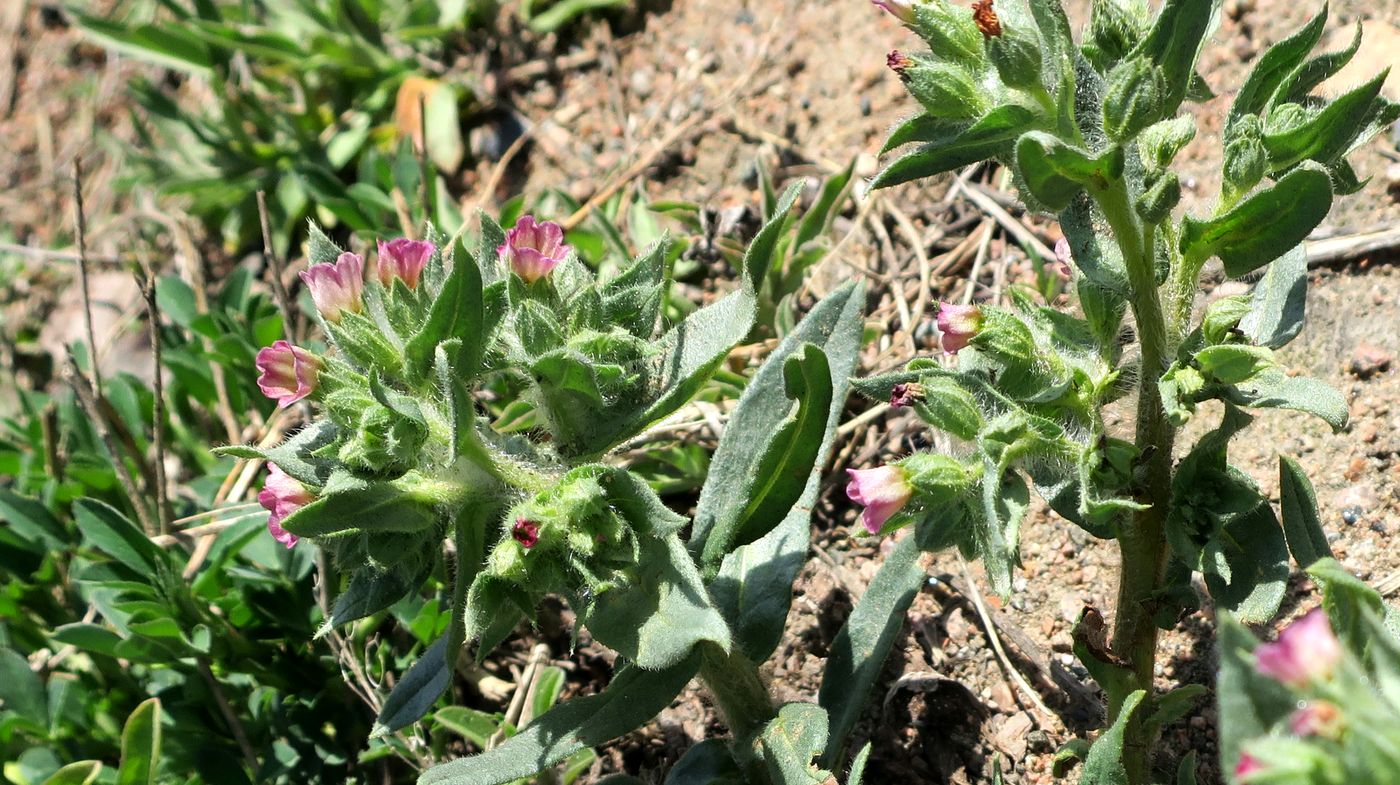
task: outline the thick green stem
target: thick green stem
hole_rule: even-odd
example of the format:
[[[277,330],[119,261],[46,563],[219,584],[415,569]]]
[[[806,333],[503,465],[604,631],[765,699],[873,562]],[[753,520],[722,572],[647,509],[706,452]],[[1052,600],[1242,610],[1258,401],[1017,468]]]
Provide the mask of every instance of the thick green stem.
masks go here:
[[[747,745],[776,714],[771,697],[758,672],[757,666],[736,649],[727,654],[713,642],[703,642],[702,646],[701,679],[712,695],[738,745]]]
[[[1174,430],[1163,409],[1157,384],[1173,346],[1168,330],[1180,329],[1166,321],[1157,284],[1151,234],[1138,219],[1123,181],[1094,194],[1107,219],[1123,255],[1132,291],[1131,301],[1141,352],[1141,367],[1138,388],[1136,444],[1145,462],[1146,480],[1140,497],[1151,506],[1135,514],[1119,537],[1121,561],[1117,607],[1110,647],[1114,655],[1128,661],[1134,674],[1134,688],[1152,690],[1157,644],[1157,628],[1154,622],[1155,596],[1164,581],[1167,552],[1164,526],[1170,503]],[[1132,785],[1147,783],[1155,732],[1143,722],[1151,707],[1137,712],[1125,735],[1124,762]],[[1115,721],[1127,694],[1110,694],[1109,719]]]

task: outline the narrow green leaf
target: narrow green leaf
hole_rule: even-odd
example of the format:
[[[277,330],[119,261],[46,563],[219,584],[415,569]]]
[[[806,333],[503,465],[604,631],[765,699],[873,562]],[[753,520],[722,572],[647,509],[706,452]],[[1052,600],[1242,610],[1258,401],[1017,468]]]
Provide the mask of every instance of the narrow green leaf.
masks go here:
[[[648,671],[632,667],[623,669],[600,694],[564,701],[533,721],[516,735],[488,752],[435,766],[419,777],[418,785],[497,785],[530,776],[563,760],[579,750],[608,742],[645,724],[671,703],[699,669],[699,655],[694,655],[662,671]]]
[[[1279,463],[1281,516],[1288,547],[1299,566],[1306,569],[1320,559],[1332,557],[1332,553],[1320,520],[1314,488],[1300,464],[1291,456],[1279,455]]]
[[[746,250],[742,266],[745,288],[749,293],[756,293],[766,278],[770,269],[777,244],[783,233],[788,215],[801,192],[802,186],[800,182],[791,184],[783,193],[778,202],[776,210],[773,215],[753,239]]]
[[[154,577],[162,566],[168,565],[167,554],[151,542],[136,524],[128,519],[113,507],[94,499],[80,499],[73,507],[76,524],[83,535],[85,544],[97,548],[127,567],[146,577]]]
[[[1257,639],[1228,612],[1218,614],[1218,644],[1220,668],[1216,685],[1219,714],[1220,760],[1223,771],[1233,771],[1238,762],[1243,744],[1247,741],[1263,736],[1296,708],[1296,700],[1281,683],[1258,672],[1252,652],[1258,644]]]
[[[446,691],[451,682],[452,669],[445,656],[449,636],[443,635],[429,647],[401,678],[385,701],[371,732],[370,738],[379,738],[415,722],[424,716]]]
[[[1133,54],[1147,57],[1162,69],[1168,90],[1164,97],[1161,116],[1166,117],[1173,115],[1182,102],[1195,75],[1195,66],[1204,43],[1218,23],[1221,0],[1165,0],[1152,26]]]
[[[1008,149],[1014,140],[1033,125],[1036,116],[1029,110],[1013,103],[995,109],[971,125],[955,130],[949,128],[939,131],[926,124],[897,129],[901,144],[907,141],[925,141],[929,142],[898,158],[878,174],[872,182],[871,188],[884,188],[948,171],[998,155]],[[898,145],[888,141],[886,151]],[[918,138],[925,135],[933,137],[926,140]]]
[[[14,533],[28,540],[44,550],[59,550],[67,547],[69,539],[62,524],[39,500],[19,495],[5,489],[0,489],[0,518],[6,522]]]
[[[500,714],[491,714],[463,706],[450,706],[438,710],[433,718],[436,724],[469,740],[479,749],[485,749],[490,738],[505,722]]]
[[[1290,342],[1301,331],[1305,311],[1307,284],[1307,255],[1304,247],[1300,245],[1285,253],[1269,265],[1264,275],[1255,286],[1251,296],[1249,311],[1238,325],[1253,344],[1274,349],[1280,348]]]
[[[904,537],[891,551],[833,642],[819,692],[818,702],[828,713],[831,731],[819,764],[827,768],[837,768],[845,748],[847,737],[861,713],[887,657],[904,622],[905,613],[927,577],[915,537]]]
[[[315,636],[319,639],[339,626],[367,617],[388,607],[404,597],[414,586],[406,577],[393,570],[381,571],[366,566],[359,569],[352,575],[346,590],[337,597],[329,618],[325,620]]]
[[[248,445],[233,445],[215,448],[211,451],[216,455],[225,455],[250,460],[264,460],[276,465],[291,477],[305,484],[319,487],[327,483],[335,463],[316,454],[323,448],[338,440],[337,428],[328,420],[322,419],[301,430],[280,444],[271,448],[263,449]]]
[[[1365,120],[1372,111],[1389,72],[1388,67],[1371,80],[1331,101],[1307,121],[1277,134],[1264,133],[1263,144],[1268,153],[1270,172],[1281,172],[1305,160],[1327,163],[1342,155],[1349,149],[1359,130],[1365,127]]]
[[[117,774],[117,785],[157,785],[157,768],[161,753],[161,705],[158,698],[150,698],[139,705],[128,718],[122,731],[121,758]]]
[[[454,374],[464,379],[474,378],[479,370],[485,347],[485,336],[482,331],[484,319],[484,305],[482,275],[476,261],[459,240],[454,249],[452,267],[422,328],[409,340],[404,350],[408,366],[424,378],[430,373],[435,349],[439,343],[454,338],[460,340],[457,352],[449,358]]]
[[[802,217],[792,246],[794,250],[801,249],[803,245],[819,236],[829,228],[850,182],[856,161],[854,157],[844,169],[828,178],[822,185],[818,198]]]
[[[1082,775],[1079,781],[1080,785],[1131,785],[1123,760],[1125,736],[1128,724],[1146,696],[1145,690],[1137,690],[1129,695],[1120,708],[1119,714],[1113,723],[1091,746],[1085,758]]]
[[[344,475],[343,481],[333,476],[320,498],[298,509],[282,521],[283,528],[298,536],[326,536],[354,530],[361,530],[374,533],[403,532],[409,533],[421,531],[432,526],[437,518],[430,503],[435,500],[426,498],[414,485],[418,478],[415,472],[393,481],[365,480]]]
[[[746,781],[725,740],[712,738],[701,741],[688,749],[668,772],[663,785],[741,785]]]
[[[757,755],[769,774],[770,781],[787,785],[819,785],[830,782],[831,773],[814,767],[811,760],[823,750],[828,734],[828,722],[825,710],[817,704],[793,702],[781,706],[777,716],[764,727],[755,743]]]
[[[1248,381],[1227,389],[1224,398],[1240,406],[1255,408],[1274,408],[1294,410],[1312,414],[1326,421],[1335,432],[1340,432],[1348,422],[1349,412],[1345,398],[1338,390],[1320,380],[1306,377],[1291,377],[1279,367],[1262,372]]]
[[[67,764],[43,781],[42,785],[90,785],[97,779],[103,768],[103,764],[95,759]]]
[[[48,723],[48,712],[47,699],[43,684],[36,673],[31,669],[26,658],[10,648],[0,648],[0,709],[11,712],[32,722],[39,727],[46,727]]]
[[[1230,110],[1228,123],[1232,126],[1242,115],[1262,113],[1278,89],[1296,70],[1310,51],[1316,46],[1325,28],[1328,16],[1328,9],[1325,3],[1321,10],[1304,26],[1292,35],[1273,44],[1259,59],[1249,73],[1244,84],[1237,93]]]
[[[1096,156],[1061,141],[1055,136],[1043,132],[1033,131],[1020,137],[1016,145],[1016,163],[1032,195],[1050,209],[1057,211],[1066,209],[1082,189],[1103,190],[1122,173],[1124,158],[1122,148],[1115,145]]]
[[[1326,170],[1315,163],[1305,162],[1270,186],[1259,191],[1236,205],[1223,215],[1208,221],[1197,221],[1188,217],[1184,223],[1181,248],[1185,256],[1198,258],[1220,257],[1230,278],[1243,276],[1280,257],[1301,243],[1326,216],[1331,207],[1332,195],[1330,176]]]

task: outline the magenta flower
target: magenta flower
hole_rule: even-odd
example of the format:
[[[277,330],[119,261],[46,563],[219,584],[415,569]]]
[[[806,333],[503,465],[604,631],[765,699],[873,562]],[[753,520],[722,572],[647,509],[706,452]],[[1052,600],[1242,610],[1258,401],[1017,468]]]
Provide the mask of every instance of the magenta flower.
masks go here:
[[[895,17],[901,22],[907,25],[913,24],[915,17],[914,4],[909,0],[872,0],[872,4],[881,8]]]
[[[268,521],[268,528],[273,537],[287,548],[291,548],[297,543],[299,538],[283,529],[280,524],[287,517],[298,509],[314,500],[315,496],[299,482],[288,475],[274,464],[269,464],[269,475],[258,495],[258,503],[270,513]]]
[[[382,240],[378,240],[377,276],[381,284],[387,287],[391,286],[394,278],[400,278],[408,288],[413,289],[418,285],[419,278],[436,248],[432,242],[410,240],[406,238],[397,238],[386,243]]]
[[[944,351],[949,354],[955,354],[967,345],[978,333],[982,327],[983,317],[979,307],[974,305],[957,305],[942,303],[939,308],[936,319],[937,326]]]
[[[1072,276],[1072,269],[1073,255],[1067,238],[1062,236],[1056,243],[1054,248],[1054,252],[1057,264],[1057,270],[1060,276],[1068,281]]]
[[[565,259],[571,251],[571,247],[563,242],[564,232],[560,225],[551,221],[538,222],[529,214],[520,218],[512,229],[507,232],[506,241],[497,248],[498,254],[507,259],[512,269],[525,283],[530,284],[549,275],[555,267]]]
[[[925,393],[923,386],[915,382],[900,383],[893,386],[889,403],[892,408],[901,408],[906,407],[916,402],[923,400]]]
[[[307,286],[318,310],[326,320],[338,323],[342,309],[358,313],[362,306],[363,275],[364,263],[363,258],[357,254],[345,252],[333,263],[314,264],[298,275]]]
[[[913,66],[913,62],[909,57],[898,50],[892,50],[887,56],[886,63],[889,68],[902,78],[905,76],[905,72]]]
[[[256,382],[264,395],[278,402],[278,408],[284,408],[307,397],[315,388],[321,365],[320,359],[301,347],[294,346],[284,340],[278,340],[269,347],[261,349],[255,357],[255,368],[261,373]]]
[[[1314,700],[1306,703],[1289,717],[1289,727],[1292,733],[1300,737],[1318,736],[1335,738],[1340,730],[1342,722],[1341,711],[1336,704],[1322,700]]]
[[[1344,653],[1339,642],[1333,633],[1325,613],[1320,609],[1314,609],[1281,631],[1276,642],[1261,645],[1255,650],[1257,668],[1259,672],[1294,688],[1306,687],[1311,682],[1328,678]]]
[[[1234,777],[1239,780],[1245,780],[1254,774],[1266,771],[1267,767],[1256,758],[1247,752],[1243,752],[1234,770]]]
[[[862,470],[847,469],[850,479],[845,491],[852,501],[865,507],[861,517],[865,528],[873,534],[879,533],[888,519],[902,508],[911,499],[912,489],[908,483],[908,471],[898,465],[887,465],[872,469]]]
[[[512,537],[526,549],[531,548],[538,543],[539,535],[539,524],[524,518],[517,518],[512,528]]]

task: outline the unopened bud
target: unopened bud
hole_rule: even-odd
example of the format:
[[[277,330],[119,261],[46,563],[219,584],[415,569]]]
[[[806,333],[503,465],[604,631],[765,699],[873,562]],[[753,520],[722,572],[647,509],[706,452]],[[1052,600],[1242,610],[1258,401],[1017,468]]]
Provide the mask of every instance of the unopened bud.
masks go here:
[[[923,386],[915,382],[895,384],[892,389],[890,401],[890,406],[894,408],[902,408],[923,400],[925,393]]]
[[[892,50],[886,57],[887,66],[902,78],[907,70],[913,66],[913,62],[909,57],[898,50]]]
[[[978,29],[986,39],[1000,37],[1003,33],[1000,21],[993,7],[993,0],[978,0],[973,6],[973,19]]]

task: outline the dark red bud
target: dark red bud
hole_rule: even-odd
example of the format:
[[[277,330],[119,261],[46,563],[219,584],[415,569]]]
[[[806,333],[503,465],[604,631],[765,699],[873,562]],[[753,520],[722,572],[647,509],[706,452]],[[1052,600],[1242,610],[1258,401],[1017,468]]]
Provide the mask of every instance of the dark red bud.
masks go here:
[[[887,66],[897,74],[902,77],[907,69],[909,69],[914,64],[910,58],[898,50],[893,50],[887,56]]]
[[[973,6],[973,16],[976,26],[986,38],[1000,37],[1002,33],[1001,23],[993,7],[993,0],[977,0]]]
[[[524,547],[529,549],[538,543],[539,524],[524,518],[517,518],[512,528],[512,537]]]
[[[890,400],[890,406],[894,408],[906,407],[923,399],[924,391],[922,385],[915,383],[898,383],[892,389]]]

